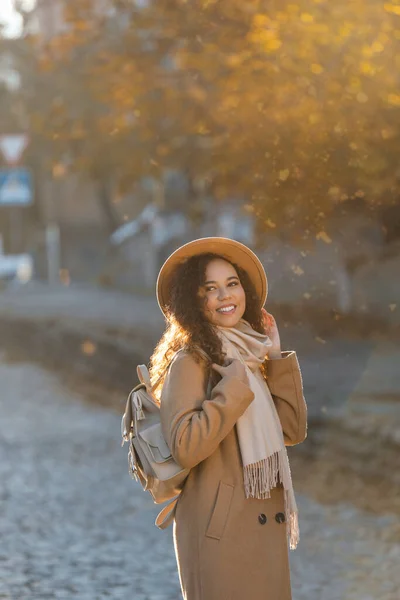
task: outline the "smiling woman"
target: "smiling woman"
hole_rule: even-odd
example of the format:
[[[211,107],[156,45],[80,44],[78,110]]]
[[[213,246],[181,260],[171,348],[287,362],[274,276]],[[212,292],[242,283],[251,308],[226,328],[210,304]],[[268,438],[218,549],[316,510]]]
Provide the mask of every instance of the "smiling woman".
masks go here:
[[[182,491],[172,508],[175,548],[183,596],[187,600],[241,600],[246,597],[256,600],[291,600],[288,547],[296,548],[299,538],[297,509],[285,446],[302,442],[306,435],[306,409],[296,352],[281,352],[279,335],[275,320],[263,307],[267,294],[267,279],[263,266],[255,254],[243,244],[226,238],[203,238],[184,245],[171,255],[160,270],[157,282],[157,299],[167,321],[167,327],[151,358],[150,369],[152,383],[161,380],[162,390],[158,391],[163,435],[173,457],[178,464],[190,470]]]

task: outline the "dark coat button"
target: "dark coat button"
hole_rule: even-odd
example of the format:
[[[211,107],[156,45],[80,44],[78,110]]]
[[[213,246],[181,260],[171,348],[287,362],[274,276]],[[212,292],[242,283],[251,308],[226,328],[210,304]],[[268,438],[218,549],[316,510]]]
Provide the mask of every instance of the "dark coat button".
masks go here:
[[[275,519],[277,522],[278,523],[284,523],[285,521],[285,514],[280,512],[275,515]]]
[[[262,525],[266,524],[267,520],[267,518],[265,514],[261,513],[258,517],[259,523]]]

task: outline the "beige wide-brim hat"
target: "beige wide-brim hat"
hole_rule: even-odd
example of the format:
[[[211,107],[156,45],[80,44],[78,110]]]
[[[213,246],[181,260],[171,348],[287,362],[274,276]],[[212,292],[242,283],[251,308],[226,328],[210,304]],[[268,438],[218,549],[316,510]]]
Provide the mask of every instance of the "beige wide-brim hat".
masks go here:
[[[256,292],[260,302],[260,310],[264,305],[267,297],[268,289],[267,277],[263,265],[253,251],[243,244],[239,242],[228,238],[218,237],[207,237],[194,240],[180,247],[169,256],[161,268],[157,279],[156,288],[156,293],[159,306],[163,313],[166,314],[166,308],[170,301],[171,277],[175,269],[180,263],[193,256],[204,253],[215,253],[235,263],[246,271],[255,287]]]

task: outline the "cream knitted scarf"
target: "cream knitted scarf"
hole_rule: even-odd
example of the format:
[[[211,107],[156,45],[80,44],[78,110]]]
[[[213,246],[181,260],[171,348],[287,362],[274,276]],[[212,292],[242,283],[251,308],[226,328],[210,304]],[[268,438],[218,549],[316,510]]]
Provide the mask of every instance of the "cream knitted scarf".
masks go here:
[[[264,361],[272,342],[267,335],[256,332],[243,318],[232,328],[217,326],[217,332],[223,344],[223,350],[229,358],[237,358],[245,365],[250,387],[256,397],[238,420],[236,424],[244,472],[244,484],[246,498],[270,499],[271,489],[277,486],[278,478],[283,483],[285,499],[285,514],[290,548],[295,549],[299,540],[298,513],[292,483],[289,463],[284,441],[282,429],[275,405],[268,386],[261,373],[260,366]]]

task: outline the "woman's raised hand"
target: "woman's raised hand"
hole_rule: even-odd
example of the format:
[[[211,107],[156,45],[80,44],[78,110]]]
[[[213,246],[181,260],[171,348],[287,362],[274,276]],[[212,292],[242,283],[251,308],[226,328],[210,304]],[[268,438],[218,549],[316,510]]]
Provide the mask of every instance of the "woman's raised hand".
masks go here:
[[[281,345],[280,336],[277,324],[275,319],[272,314],[267,312],[264,307],[262,310],[262,315],[265,333],[268,335],[272,343],[268,351],[269,358],[281,358]]]
[[[236,377],[248,386],[248,378],[244,364],[238,359],[232,359],[229,365],[225,366],[222,366],[215,363],[212,364],[212,368],[216,371],[223,377]]]

